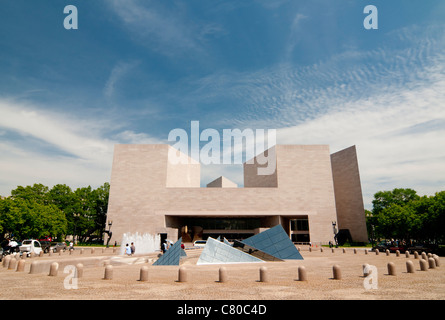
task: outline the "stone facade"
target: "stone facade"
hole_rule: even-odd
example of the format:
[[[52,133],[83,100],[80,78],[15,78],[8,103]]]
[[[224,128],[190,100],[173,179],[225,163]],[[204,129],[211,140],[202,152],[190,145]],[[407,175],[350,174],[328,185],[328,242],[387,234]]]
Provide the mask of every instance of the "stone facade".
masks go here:
[[[313,243],[326,243],[333,240],[332,221],[337,221],[339,226],[349,227],[354,240],[363,241],[367,238],[363,204],[355,148],[331,155],[327,145],[278,145],[270,149],[276,156],[276,169],[273,174],[266,176],[257,176],[257,169],[262,166],[255,161],[249,161],[244,164],[244,188],[218,187],[200,188],[200,164],[189,159],[188,164],[171,164],[168,160],[168,153],[176,151],[169,145],[115,145],[108,213],[108,220],[112,220],[112,241],[120,242],[124,233],[140,233],[161,234],[175,242],[183,234],[187,218],[260,218],[261,224],[254,233],[281,224],[288,234],[292,234],[290,221],[294,219],[308,219],[310,240]]]
[[[331,155],[331,158],[334,186],[338,223],[339,229],[349,229],[352,237],[356,241],[367,242],[366,218],[363,212],[364,208],[356,150],[355,146],[353,146]]]

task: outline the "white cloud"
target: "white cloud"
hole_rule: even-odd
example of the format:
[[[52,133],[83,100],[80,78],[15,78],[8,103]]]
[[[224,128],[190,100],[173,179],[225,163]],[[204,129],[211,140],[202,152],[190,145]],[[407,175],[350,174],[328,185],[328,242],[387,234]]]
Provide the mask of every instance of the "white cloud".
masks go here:
[[[352,145],[357,146],[362,185],[366,204],[370,204],[374,193],[381,190],[391,190],[396,187],[416,189],[420,194],[432,194],[443,189],[445,184],[445,125],[445,77],[442,79],[432,84],[420,86],[413,90],[398,88],[399,92],[394,94],[387,93],[380,95],[376,95],[370,99],[358,100],[344,104],[343,110],[334,111],[296,126],[279,129],[277,133],[277,144],[329,144],[332,153]]]
[[[83,159],[100,160],[104,154],[110,154],[110,145],[108,141],[96,138],[90,135],[90,131],[86,129],[96,126],[93,121],[89,122],[82,120],[73,119],[70,115],[49,113],[34,106],[16,102],[9,100],[0,100],[0,111],[2,115],[0,119],[0,127],[17,132],[24,135],[28,135],[46,142],[67,153]]]
[[[104,89],[104,93],[105,97],[110,98],[114,96],[116,88],[116,85],[121,78],[126,74],[133,68],[137,66],[138,62],[121,62],[114,66],[106,83]]]
[[[158,2],[131,0],[121,1],[123,0],[108,0],[104,2],[119,18],[123,22],[125,27],[130,31],[133,38],[143,44],[148,43],[149,49],[154,49],[166,55],[178,54],[178,50],[185,50],[200,51],[199,36],[191,21],[187,21],[181,16],[179,4],[177,10],[165,9],[162,3]]]
[[[416,189],[420,195],[431,194],[444,189],[445,183],[445,65],[443,26],[435,26],[425,30],[414,26],[408,30],[404,29],[387,35],[387,44],[370,51],[349,50],[314,65],[302,67],[286,64],[250,73],[220,73],[203,79],[204,99],[215,99],[227,96],[237,98],[241,106],[235,116],[231,113],[227,118],[220,117],[219,122],[221,126],[237,126],[243,128],[277,128],[277,144],[328,144],[334,152],[353,145],[357,146],[365,203],[369,205],[375,192],[399,187]]]
[[[43,183],[49,186],[60,183],[67,184],[72,187],[85,186],[89,184],[99,186],[110,179],[114,145],[118,143],[157,143],[157,141],[146,134],[129,131],[124,131],[108,138],[109,132],[108,127],[120,127],[117,123],[113,125],[113,120],[105,119],[99,121],[95,119],[88,120],[65,113],[55,113],[46,111],[39,107],[31,104],[26,104],[11,100],[0,99],[0,127],[2,134],[0,141],[0,195],[9,195],[10,191],[18,185],[28,185],[36,183]],[[20,139],[7,139],[9,132],[19,134]],[[37,141],[46,148],[30,148],[29,146]]]

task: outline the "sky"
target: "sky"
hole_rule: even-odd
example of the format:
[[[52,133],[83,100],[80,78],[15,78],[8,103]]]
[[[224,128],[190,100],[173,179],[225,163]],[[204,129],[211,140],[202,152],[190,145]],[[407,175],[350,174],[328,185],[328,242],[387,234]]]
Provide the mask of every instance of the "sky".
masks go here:
[[[88,186],[97,187],[110,180],[114,145],[132,143],[168,143],[168,135],[175,127],[190,131],[191,121],[199,121],[200,129],[276,129],[278,144],[328,144],[332,153],[356,145],[365,207],[370,209],[373,196],[377,191],[411,187],[421,195],[430,195],[445,189],[445,1],[363,0],[268,0],[222,1],[187,0],[167,1],[129,0],[0,0],[0,195],[8,196],[15,187],[41,183],[47,185],[66,184],[73,188]],[[243,186],[239,166],[202,166],[202,186],[223,175]],[[66,29],[64,8],[69,5],[77,7],[78,29]],[[369,13],[363,13],[366,5],[374,5],[377,10],[377,29],[366,29],[363,24]]]

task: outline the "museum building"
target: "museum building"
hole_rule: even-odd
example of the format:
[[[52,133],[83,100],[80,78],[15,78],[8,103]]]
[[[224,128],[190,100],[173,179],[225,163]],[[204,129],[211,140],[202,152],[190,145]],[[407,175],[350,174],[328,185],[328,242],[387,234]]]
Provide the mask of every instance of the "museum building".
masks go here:
[[[243,164],[244,186],[240,187],[225,177],[220,177],[200,188],[200,164],[187,156],[187,163],[172,163],[169,159],[169,151],[177,152],[169,145],[115,145],[107,219],[112,222],[112,242],[121,243],[124,234],[148,234],[159,237],[161,242],[167,239],[175,241],[182,237],[184,243],[200,239],[224,237],[230,241],[245,239],[280,224],[294,243],[326,244],[334,240],[334,230],[348,229],[353,241],[364,242],[368,240],[358,164],[355,146],[330,154],[328,145],[277,145],[264,152],[269,157],[274,157],[276,168],[272,174],[258,175],[259,170],[264,164],[255,158]]]

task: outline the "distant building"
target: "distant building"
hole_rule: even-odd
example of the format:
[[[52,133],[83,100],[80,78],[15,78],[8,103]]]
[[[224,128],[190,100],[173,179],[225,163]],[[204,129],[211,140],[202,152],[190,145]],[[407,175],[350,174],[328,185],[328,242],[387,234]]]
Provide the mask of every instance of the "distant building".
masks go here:
[[[182,237],[184,242],[221,236],[229,239],[244,239],[276,225],[281,224],[293,242],[327,243],[334,240],[333,221],[338,229],[348,229],[354,241],[368,242],[358,163],[355,146],[330,154],[328,145],[277,145],[267,151],[268,156],[275,154],[276,170],[271,175],[257,175],[260,166],[256,160],[244,163],[244,187],[239,189],[235,183],[224,177],[220,177],[208,184],[206,188],[200,188],[200,164],[188,158],[188,163],[171,164],[168,159],[170,145],[116,145],[112,169],[110,194],[108,212],[108,220],[112,220],[113,239],[120,243],[124,233],[133,233],[158,235],[161,240],[168,239],[174,241]]]

